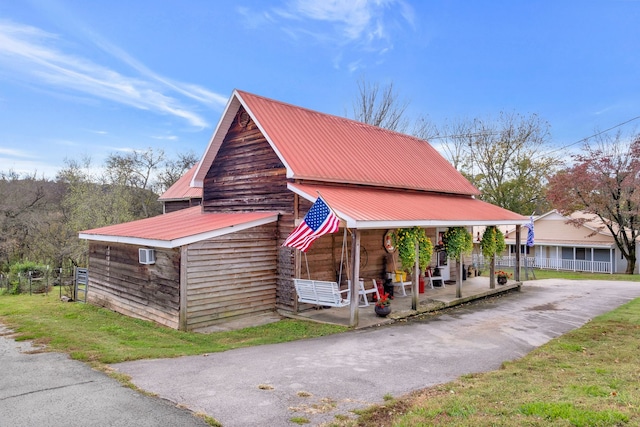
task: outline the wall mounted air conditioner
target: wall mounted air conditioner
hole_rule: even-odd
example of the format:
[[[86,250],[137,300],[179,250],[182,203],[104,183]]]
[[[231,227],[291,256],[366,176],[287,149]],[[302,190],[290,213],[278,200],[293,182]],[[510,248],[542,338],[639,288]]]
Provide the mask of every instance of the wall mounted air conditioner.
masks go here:
[[[147,264],[145,265],[154,264],[155,262],[155,251],[154,249],[144,248],[139,248],[139,263],[142,264]]]

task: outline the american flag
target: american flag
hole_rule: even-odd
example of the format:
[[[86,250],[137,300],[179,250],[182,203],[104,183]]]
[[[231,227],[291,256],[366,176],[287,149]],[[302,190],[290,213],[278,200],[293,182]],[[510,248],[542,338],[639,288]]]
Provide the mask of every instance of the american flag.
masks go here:
[[[529,248],[534,246],[534,229],[533,216],[531,216],[530,219],[530,223],[528,226],[528,231],[526,244]]]
[[[285,241],[282,246],[293,247],[305,252],[309,249],[310,245],[318,238],[324,234],[337,232],[339,228],[339,219],[331,210],[323,199],[319,196],[309,211],[305,216],[303,220],[289,236]]]

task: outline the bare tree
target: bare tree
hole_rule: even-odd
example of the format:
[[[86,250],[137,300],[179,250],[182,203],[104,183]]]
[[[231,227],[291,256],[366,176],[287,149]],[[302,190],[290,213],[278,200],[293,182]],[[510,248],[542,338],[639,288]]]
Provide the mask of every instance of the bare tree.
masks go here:
[[[134,216],[150,217],[162,213],[156,192],[159,184],[155,181],[157,170],[165,160],[164,150],[156,150],[149,148],[143,151],[134,151],[124,154],[113,153],[105,160],[107,184],[114,186],[120,186],[122,191],[132,193],[130,199],[136,210]]]
[[[378,83],[369,83],[362,77],[358,82],[358,93],[355,101],[353,105],[353,118],[358,121],[383,128],[400,132],[405,132],[408,127],[409,122],[404,115],[409,103],[400,99],[398,94],[394,90],[393,83],[390,83],[381,89]]]
[[[170,187],[197,163],[198,159],[194,152],[187,152],[189,153],[178,154],[178,158],[175,160],[168,160],[164,162],[164,167],[158,175],[158,187],[159,193],[162,193]]]
[[[440,132],[445,135],[442,150],[452,163],[481,191],[483,200],[524,215],[529,215],[533,212],[546,209],[545,188],[548,175],[552,173],[560,163],[559,157],[553,155],[548,145],[550,138],[549,125],[535,114],[524,116],[518,114],[502,112],[497,120],[483,119],[456,122]]]

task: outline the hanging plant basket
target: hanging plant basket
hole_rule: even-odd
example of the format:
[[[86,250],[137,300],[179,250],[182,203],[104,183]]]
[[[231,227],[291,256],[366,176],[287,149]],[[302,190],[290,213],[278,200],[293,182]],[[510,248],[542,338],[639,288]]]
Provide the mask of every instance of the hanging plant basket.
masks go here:
[[[473,239],[470,233],[463,227],[450,227],[445,233],[443,237],[445,249],[449,257],[460,260],[463,254],[471,253],[473,246]]]
[[[431,241],[426,235],[425,230],[419,227],[407,228],[398,229],[393,233],[394,240],[394,244],[398,251],[398,256],[401,264],[401,268],[405,271],[410,272],[415,262],[415,243],[419,243],[419,267],[423,271],[430,263],[433,252],[433,247]]]
[[[505,250],[506,246],[504,235],[496,226],[488,226],[485,230],[481,239],[481,246],[482,254],[487,258],[491,258],[498,254],[502,253]]]

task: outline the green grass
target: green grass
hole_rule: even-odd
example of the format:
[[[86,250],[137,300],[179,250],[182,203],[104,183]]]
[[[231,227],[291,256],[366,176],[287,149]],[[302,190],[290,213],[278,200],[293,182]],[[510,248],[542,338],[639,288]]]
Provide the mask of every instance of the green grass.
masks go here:
[[[640,275],[612,274],[597,273],[577,272],[564,271],[544,270],[535,269],[534,272],[537,280],[554,278],[574,280],[594,280],[617,281],[629,281],[640,282]],[[524,280],[525,276],[524,269],[521,274],[521,279]],[[528,279],[532,280],[531,275]]]
[[[48,295],[0,295],[0,321],[16,332],[18,340],[30,340],[47,345],[47,349],[67,353],[77,360],[107,364],[147,358],[167,358],[224,351],[235,348],[276,343],[315,337],[347,331],[345,327],[288,319],[266,325],[233,331],[204,334],[177,331],[146,321],[130,318],[105,309],[82,303],[64,303],[60,301],[54,291]]]
[[[360,413],[358,421],[333,422],[333,426],[394,426],[401,427],[424,426],[456,426],[460,427],[483,426],[598,426],[640,426],[640,299],[636,299],[609,313],[599,316],[580,328],[556,338],[516,361],[504,363],[502,369],[487,373],[466,375],[453,382],[427,389],[395,399],[381,406],[374,406]]]

